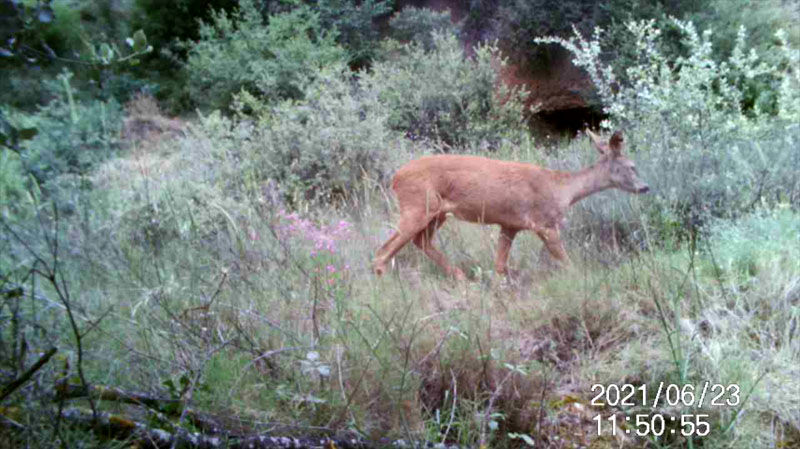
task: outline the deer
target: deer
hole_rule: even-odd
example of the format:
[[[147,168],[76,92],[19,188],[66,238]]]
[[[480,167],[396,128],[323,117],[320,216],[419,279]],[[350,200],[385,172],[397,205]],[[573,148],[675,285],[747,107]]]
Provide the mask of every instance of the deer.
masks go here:
[[[501,275],[508,275],[507,263],[514,238],[520,231],[529,230],[535,233],[560,267],[570,266],[571,262],[565,249],[560,230],[565,220],[565,214],[573,204],[593,194],[612,188],[635,194],[647,193],[651,188],[639,178],[634,162],[623,155],[624,141],[622,131],[616,130],[606,142],[587,128],[586,132],[600,156],[596,163],[579,171],[571,172],[548,169],[529,163],[505,161],[470,155],[428,155],[408,162],[395,173],[391,186],[397,200],[399,215],[397,227],[391,236],[377,251],[372,269],[378,277],[385,273],[387,264],[410,240],[449,276],[459,280],[467,280],[463,271],[451,265],[446,258],[432,243],[434,234],[446,221],[449,215],[468,222],[500,225],[500,235],[495,258],[495,271]]]

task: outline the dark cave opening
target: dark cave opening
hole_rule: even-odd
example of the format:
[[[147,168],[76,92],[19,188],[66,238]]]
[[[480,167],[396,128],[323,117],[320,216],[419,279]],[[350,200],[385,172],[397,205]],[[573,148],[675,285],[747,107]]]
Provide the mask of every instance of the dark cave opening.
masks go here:
[[[533,134],[537,137],[547,139],[558,139],[566,137],[573,137],[580,131],[584,130],[588,126],[589,128],[596,129],[602,120],[608,116],[596,108],[584,107],[558,110],[544,111],[534,114],[531,118],[531,129]]]

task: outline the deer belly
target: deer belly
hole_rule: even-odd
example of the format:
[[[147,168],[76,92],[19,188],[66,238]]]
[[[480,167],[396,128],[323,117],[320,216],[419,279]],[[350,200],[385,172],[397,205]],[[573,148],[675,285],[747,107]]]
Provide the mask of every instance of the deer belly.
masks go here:
[[[497,215],[497,211],[493,210],[490,208],[473,208],[457,207],[450,211],[455,217],[461,220],[476,223],[495,224],[502,220]]]

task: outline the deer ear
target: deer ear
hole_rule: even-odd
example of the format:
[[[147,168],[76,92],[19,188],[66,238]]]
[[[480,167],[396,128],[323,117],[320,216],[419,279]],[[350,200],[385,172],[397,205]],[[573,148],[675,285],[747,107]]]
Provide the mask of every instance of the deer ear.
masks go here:
[[[590,138],[594,147],[596,148],[601,155],[606,155],[608,152],[608,145],[604,142],[596,135],[587,128],[586,133]]]
[[[609,147],[612,153],[615,157],[619,157],[624,146],[624,139],[621,131],[618,130],[614,132],[609,141]]]

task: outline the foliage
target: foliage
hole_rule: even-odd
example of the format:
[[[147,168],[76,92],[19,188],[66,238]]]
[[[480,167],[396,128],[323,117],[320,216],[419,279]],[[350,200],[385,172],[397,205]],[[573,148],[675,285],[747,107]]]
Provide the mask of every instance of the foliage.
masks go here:
[[[182,42],[189,50],[186,68],[191,98],[198,104],[205,107],[224,108],[230,104],[233,94],[243,89],[255,93],[269,101],[291,98],[302,98],[301,84],[309,82],[307,78],[318,68],[345,59],[345,52],[335,44],[336,33],[324,31],[320,22],[320,14],[307,6],[299,6],[289,12],[271,16],[266,27],[253,0],[243,0],[237,10],[229,14],[224,11],[213,12],[211,23],[202,23],[200,30],[200,40],[196,43]]]
[[[274,179],[287,197],[296,199],[303,198],[327,201],[350,196],[367,180],[382,180],[395,165],[392,161],[402,146],[398,141],[399,136],[388,128],[389,112],[379,99],[380,92],[368,84],[355,84],[350,71],[342,67],[330,66],[314,75],[315,82],[302,86],[306,96],[301,100],[284,100],[271,107],[246,94],[239,97],[239,108],[250,108],[258,112],[259,120],[253,133],[254,137],[247,154],[242,155],[244,168],[254,170],[255,179]]]
[[[214,10],[218,14],[224,11],[232,11],[237,4],[238,0],[177,0],[166,2],[159,0],[136,0],[131,20],[131,24],[134,29],[142,29],[156,47],[165,48],[176,40],[185,41],[193,41],[200,38],[201,21],[207,23],[214,17]]]
[[[482,0],[468,3],[468,15],[462,28],[469,42],[489,41],[497,39],[501,48],[517,66],[547,69],[552,49],[531,44],[536,37],[551,35],[566,38],[574,25],[581,33],[588,33],[596,27],[614,30],[628,21],[671,16],[683,17],[687,13],[702,10],[705,1],[629,0],[611,0],[600,2],[589,0],[532,0]],[[617,46],[610,46],[609,52],[625,49],[626,40],[620,39]]]
[[[800,42],[800,32],[794,24],[800,19],[800,7],[781,0],[771,0],[754,3],[744,0],[705,0],[701,2],[678,3],[674,5],[633,1],[627,8],[611,7],[610,12],[619,12],[606,27],[608,31],[604,36],[604,60],[613,66],[622,83],[628,82],[626,68],[639,63],[639,50],[631,38],[627,25],[630,21],[655,20],[653,27],[662,31],[662,35],[657,44],[661,53],[669,60],[688,57],[691,50],[684,42],[684,31],[672,20],[674,16],[693,23],[698,30],[714,31],[707,36],[714,50],[709,56],[718,64],[731,57],[738,40],[738,34],[742,28],[747,29],[747,47],[755,50],[761,59],[773,65],[780,65],[782,58],[779,51],[780,41],[775,37],[779,29],[789,30],[784,39],[796,47]],[[757,105],[763,111],[775,112],[773,92],[777,87],[764,77],[739,79],[743,107],[750,111]],[[624,3],[630,0],[620,0]]]
[[[337,42],[348,51],[351,65],[359,67],[364,66],[373,57],[379,46],[380,36],[375,20],[391,11],[393,0],[317,0],[313,2],[315,11],[319,12],[319,20],[323,29],[330,33],[337,32]]]
[[[405,133],[410,138],[444,143],[455,148],[497,148],[504,139],[518,140],[526,131],[524,120],[524,101],[528,93],[518,88],[509,88],[499,81],[498,69],[506,63],[496,46],[480,45],[474,49],[474,58],[468,57],[455,36],[436,33],[433,40],[434,48],[428,52],[418,43],[399,44],[390,40],[385,49],[388,57],[375,63],[371,72],[364,77],[373,90],[380,90],[380,101],[391,114],[388,123],[391,128]]]
[[[138,67],[130,70],[130,76],[112,77],[107,84],[109,89],[113,91],[124,87],[128,79],[134,80],[143,79],[147,81],[149,92],[157,95],[160,101],[172,111],[177,113],[193,109],[188,87],[187,73],[175,69],[186,61],[188,48],[177,43],[195,41],[200,37],[199,31],[203,22],[207,23],[212,20],[213,11],[231,11],[239,4],[238,0],[179,0],[166,2],[162,0],[134,0],[130,14],[130,26],[134,29],[142,29],[156,50],[142,58],[142,64]],[[138,90],[144,86],[128,86]],[[152,89],[153,84],[159,89]],[[115,94],[115,98],[122,99]]]
[[[5,148],[0,148],[0,216],[8,217],[11,214],[17,212],[16,205],[22,201],[25,195],[26,189],[26,179],[19,155]]]
[[[391,37],[402,42],[407,42],[414,41],[423,46],[426,51],[430,51],[434,49],[434,31],[445,35],[456,34],[458,28],[453,24],[450,10],[441,11],[437,11],[426,8],[417,8],[412,6],[408,6],[393,15],[390,21]]]
[[[554,38],[542,39],[538,42],[561,44],[575,55],[574,62],[589,72],[610,117],[610,122],[627,130],[632,147],[640,150],[646,162],[641,169],[656,193],[653,212],[657,216],[672,210],[689,229],[696,229],[708,215],[733,216],[746,212],[762,201],[789,201],[795,205],[800,198],[797,174],[800,169],[800,129],[791,124],[798,121],[797,107],[800,79],[790,61],[797,58],[797,51],[784,44],[782,52],[786,64],[774,65],[764,62],[756,53],[745,49],[746,33],[741,29],[731,56],[719,63],[714,59],[710,30],[700,35],[691,23],[673,20],[683,36],[682,44],[687,48],[687,56],[671,61],[661,50],[662,34],[651,21],[629,23],[629,31],[640,56],[637,62],[626,69],[627,83],[620,83],[613,67],[601,62],[602,34],[596,33],[592,41],[587,41],[579,36],[569,40]],[[742,108],[746,80],[761,79],[783,87],[774,91],[776,113],[771,117],[757,107],[751,113]],[[658,221],[671,222],[669,217]]]
[[[28,56],[32,52],[39,51],[40,46],[46,51],[52,54],[52,49],[45,43],[36,42],[41,39],[44,30],[54,19],[54,12],[50,0],[39,2],[33,7],[17,0],[1,0],[0,6],[0,57],[4,58]]]
[[[800,30],[796,25],[800,19],[800,6],[795,2],[788,2],[781,0],[763,0],[755,3],[745,0],[707,0],[705,6],[694,11],[684,18],[695,23],[698,29],[710,28],[714,30],[711,38],[714,48],[719,49],[716,53],[718,57],[730,55],[734,50],[737,40],[738,30],[743,27],[748,30],[747,42],[749,47],[753,48],[763,57],[769,57],[769,53],[776,43],[775,32],[780,29],[784,29],[788,33],[786,39],[795,46],[800,44]]]
[[[0,216],[7,217],[11,211],[18,212],[14,205],[21,201],[25,191],[25,183],[26,177],[20,159],[20,143],[35,137],[39,130],[34,127],[20,128],[11,124],[5,119],[2,109],[0,109],[0,206]]]
[[[334,225],[318,225],[308,218],[304,218],[295,212],[289,213],[282,209],[276,214],[279,220],[276,229],[277,236],[289,244],[295,244],[309,247],[308,254],[310,263],[309,272],[313,274],[314,281],[319,283],[327,292],[333,292],[345,285],[350,273],[350,265],[342,258],[340,247],[353,237],[352,224],[345,220],[341,220]]]
[[[39,131],[33,138],[20,144],[20,157],[26,174],[30,174],[41,184],[61,174],[67,173],[84,174],[97,162],[109,157],[119,145],[119,133],[122,121],[122,108],[115,100],[104,101],[76,102],[74,95],[74,91],[70,83],[71,73],[65,72],[59,79],[62,85],[62,95],[48,104],[40,107],[35,114],[27,114],[10,111],[8,119],[22,128],[35,128]]]

